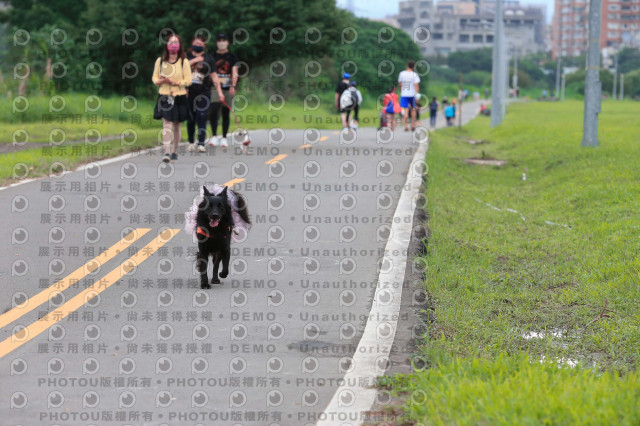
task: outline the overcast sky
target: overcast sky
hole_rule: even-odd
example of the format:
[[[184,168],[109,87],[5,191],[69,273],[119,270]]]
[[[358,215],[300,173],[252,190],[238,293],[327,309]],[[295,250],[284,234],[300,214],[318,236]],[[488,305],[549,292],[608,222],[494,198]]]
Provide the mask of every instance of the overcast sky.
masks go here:
[[[353,0],[356,10],[356,16],[371,18],[381,18],[398,13],[398,8],[399,0]],[[546,4],[547,21],[550,23],[552,17],[554,5],[554,0],[521,0],[521,4]],[[339,7],[345,8],[349,0],[336,0]]]

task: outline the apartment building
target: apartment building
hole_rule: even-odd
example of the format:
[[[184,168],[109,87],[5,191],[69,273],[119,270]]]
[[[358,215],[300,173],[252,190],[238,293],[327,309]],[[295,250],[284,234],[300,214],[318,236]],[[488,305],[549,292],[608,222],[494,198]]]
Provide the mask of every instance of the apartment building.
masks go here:
[[[483,0],[472,1],[466,0],[442,0],[435,3],[430,0],[411,0],[400,2],[398,15],[394,16],[401,28],[412,35],[416,28],[425,27],[431,31],[431,40],[420,47],[424,56],[440,55],[445,56],[452,52],[464,50],[472,50],[493,45],[493,23],[495,16],[495,1]],[[503,3],[503,16],[507,41],[510,49],[516,49],[519,53],[524,54],[546,50],[545,29],[545,8],[538,6],[523,6],[517,1],[505,1]]]
[[[577,56],[585,52],[587,48],[588,30],[588,18],[589,4],[588,0],[556,0],[553,24],[553,57],[555,58],[561,50],[563,56]],[[640,47],[640,0],[602,0],[601,39],[601,48],[612,49],[616,50],[624,46],[635,47]]]

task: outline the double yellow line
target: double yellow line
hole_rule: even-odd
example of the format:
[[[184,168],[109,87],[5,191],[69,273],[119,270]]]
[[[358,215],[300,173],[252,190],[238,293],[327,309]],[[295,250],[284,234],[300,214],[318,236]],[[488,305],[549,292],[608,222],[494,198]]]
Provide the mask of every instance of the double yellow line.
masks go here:
[[[132,271],[180,232],[180,229],[166,229],[149,243],[102,278],[53,311],[26,327],[17,331],[0,343],[0,359],[37,336],[70,314],[78,309]],[[102,265],[126,249],[132,244],[151,230],[146,228],[140,228],[134,230],[108,249],[95,258],[89,261],[55,284],[30,298],[26,301],[0,316],[0,329],[18,319],[54,297],[78,281],[96,270]]]

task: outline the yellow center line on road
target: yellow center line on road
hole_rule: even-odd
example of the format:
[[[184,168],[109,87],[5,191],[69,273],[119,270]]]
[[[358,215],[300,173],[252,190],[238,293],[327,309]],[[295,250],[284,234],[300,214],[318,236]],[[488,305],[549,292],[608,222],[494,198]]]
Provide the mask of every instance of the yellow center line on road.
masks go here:
[[[48,301],[58,294],[96,270],[101,266],[126,249],[152,229],[146,228],[139,228],[132,231],[116,243],[100,254],[96,257],[90,260],[67,276],[9,311],[0,315],[0,328],[1,328],[20,318],[42,304]]]
[[[339,131],[333,131],[333,134],[336,135],[340,133]]]
[[[281,154],[265,162],[265,164],[271,164],[280,161],[286,157],[287,157],[287,154]]]
[[[160,248],[180,232],[180,229],[167,229],[139,251],[112,270],[100,280],[96,282],[50,313],[26,327],[16,332],[11,336],[0,342],[0,358],[1,358],[28,342],[81,307],[93,298],[121,279],[125,275],[134,270],[143,262],[150,257]]]
[[[303,149],[307,148],[312,147],[312,144],[305,144],[298,147],[299,149]],[[319,142],[327,140],[329,137],[325,135],[319,138]]]
[[[227,186],[230,188],[239,183],[240,183],[246,179],[243,178],[235,178],[223,184],[222,187]]]

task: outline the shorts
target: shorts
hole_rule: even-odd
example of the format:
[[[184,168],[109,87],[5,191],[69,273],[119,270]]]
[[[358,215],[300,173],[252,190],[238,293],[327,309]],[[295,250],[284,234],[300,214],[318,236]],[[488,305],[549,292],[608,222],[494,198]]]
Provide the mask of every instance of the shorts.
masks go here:
[[[410,107],[415,108],[416,104],[415,97],[404,97],[404,96],[400,98],[400,105],[402,108],[406,108]]]

